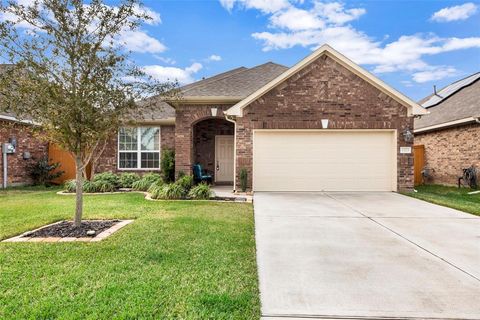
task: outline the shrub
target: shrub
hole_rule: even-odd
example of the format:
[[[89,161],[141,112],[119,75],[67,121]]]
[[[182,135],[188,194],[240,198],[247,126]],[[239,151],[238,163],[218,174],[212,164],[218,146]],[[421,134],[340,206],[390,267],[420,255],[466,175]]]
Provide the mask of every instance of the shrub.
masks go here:
[[[92,180],[92,182],[108,182],[115,187],[115,188],[120,186],[120,181],[119,176],[113,173],[109,172],[102,172],[104,173],[95,174]]]
[[[177,180],[184,177],[186,175],[184,171],[180,170],[178,173],[178,175]]]
[[[133,183],[132,182],[132,187],[134,190],[143,191],[147,191],[153,183],[162,182],[162,179],[160,175],[156,173],[149,173],[144,175],[141,179]]]
[[[166,200],[167,199],[180,199],[185,198],[188,192],[185,188],[183,188],[181,184],[172,183],[174,184],[169,184],[164,186],[162,190],[163,190],[163,194]]]
[[[96,181],[92,182],[88,181],[85,181],[84,185],[84,191],[86,185],[85,183],[90,182],[92,185],[92,192],[112,192],[116,191],[116,186],[111,183],[110,181],[106,180],[99,180],[101,181]]]
[[[212,192],[210,186],[205,183],[201,183],[191,189],[188,195],[193,199],[200,200],[208,200],[211,196]]]
[[[116,191],[116,187],[108,181],[106,180],[94,181],[84,180],[83,185],[83,192],[88,193],[108,192],[112,192]],[[70,192],[72,193],[76,191],[76,181],[77,180],[73,179],[65,182],[64,187],[65,191]]]
[[[171,184],[167,184],[162,186],[157,189],[151,190],[153,191],[151,195],[152,199],[182,199],[186,197],[187,192],[180,184],[172,183]]]
[[[151,185],[148,190],[148,193],[150,193],[151,198],[155,199],[159,199],[161,198],[162,190],[165,185],[159,185],[154,183],[154,184]]]
[[[65,172],[63,171],[52,172],[61,166],[58,162],[50,164],[48,157],[43,157],[29,167],[29,173],[35,185],[40,185],[42,184],[46,186],[50,186],[52,181],[53,180],[61,176]]]
[[[159,179],[159,180],[152,182],[149,187],[148,187],[146,191],[150,193],[151,193],[155,190],[159,189],[159,188],[164,186],[165,184],[162,179]]]
[[[242,192],[245,192],[247,188],[248,177],[248,173],[246,169],[244,168],[242,168],[240,172],[240,185]]]
[[[182,177],[178,179],[176,179],[178,180],[174,183],[180,185],[188,194],[188,192],[192,187],[194,182],[193,177],[194,176],[186,175]]]
[[[138,174],[134,173],[124,173],[120,175],[119,179],[120,187],[125,188],[132,188],[133,183],[138,181],[140,180],[140,176]]]
[[[76,180],[74,179],[70,180],[68,180],[64,183],[64,187],[65,191],[70,192],[76,192]]]
[[[161,163],[160,163],[162,175],[165,182],[170,182],[174,181],[175,177],[175,154],[174,150],[168,149],[164,149],[162,152],[161,159]]]
[[[95,182],[87,180],[85,180],[83,184],[83,191],[86,193],[94,193],[99,192],[97,185]]]

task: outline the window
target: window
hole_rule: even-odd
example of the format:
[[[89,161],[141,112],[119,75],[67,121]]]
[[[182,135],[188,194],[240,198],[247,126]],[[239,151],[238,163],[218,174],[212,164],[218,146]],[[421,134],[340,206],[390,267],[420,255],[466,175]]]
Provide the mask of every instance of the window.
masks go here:
[[[118,165],[120,169],[160,169],[160,127],[126,127],[124,128],[120,128],[118,136]]]

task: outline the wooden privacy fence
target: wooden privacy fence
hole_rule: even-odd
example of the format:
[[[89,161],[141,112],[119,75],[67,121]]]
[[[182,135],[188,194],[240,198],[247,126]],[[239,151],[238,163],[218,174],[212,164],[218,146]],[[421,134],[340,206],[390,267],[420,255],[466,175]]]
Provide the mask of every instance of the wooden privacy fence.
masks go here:
[[[416,145],[413,147],[414,159],[414,185],[416,186],[422,184],[423,184],[423,180],[422,171],[424,169],[425,165],[425,150],[424,145]]]
[[[73,156],[68,152],[62,149],[58,146],[54,144],[50,143],[48,151],[48,156],[51,164],[56,162],[60,163],[60,167],[55,171],[64,171],[64,173],[58,178],[52,181],[57,184],[61,184],[66,181],[71,179],[75,179],[76,173],[75,166],[75,162]],[[90,177],[90,168],[91,167],[87,166],[87,176]]]

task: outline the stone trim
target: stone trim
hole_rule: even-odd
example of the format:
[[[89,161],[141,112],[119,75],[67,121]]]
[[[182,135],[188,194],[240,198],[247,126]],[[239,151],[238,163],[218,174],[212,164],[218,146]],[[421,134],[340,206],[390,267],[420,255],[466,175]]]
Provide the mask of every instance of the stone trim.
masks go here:
[[[119,222],[94,237],[82,237],[78,238],[72,237],[23,237],[24,234],[28,232],[34,232],[44,228],[58,224],[62,222],[62,221],[57,222],[43,226],[34,230],[25,232],[19,235],[2,241],[3,242],[47,242],[51,243],[56,242],[98,242],[103,240],[119,230],[125,226],[133,222],[135,220],[121,220]]]

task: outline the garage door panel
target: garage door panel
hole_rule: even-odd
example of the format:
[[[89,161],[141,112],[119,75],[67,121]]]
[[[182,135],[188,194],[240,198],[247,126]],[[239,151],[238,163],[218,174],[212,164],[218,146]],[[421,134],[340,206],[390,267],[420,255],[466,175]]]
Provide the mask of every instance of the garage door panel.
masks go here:
[[[350,131],[311,131],[307,132],[283,131],[256,131],[254,138],[254,190],[259,191],[319,191],[323,190],[336,191],[389,191],[393,189],[394,169],[394,151],[393,132],[379,131],[372,132]]]

